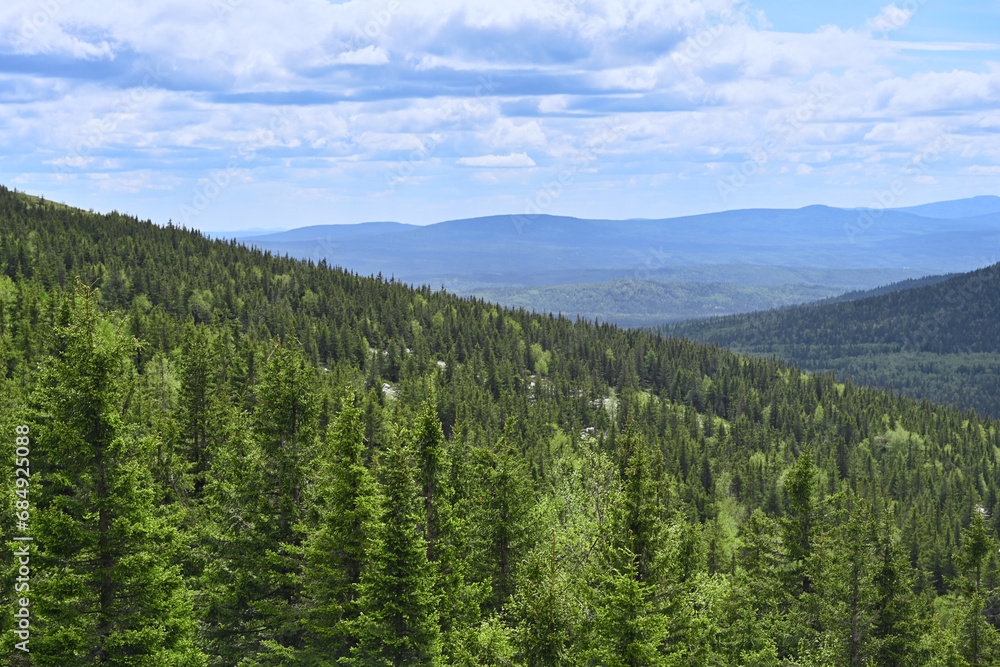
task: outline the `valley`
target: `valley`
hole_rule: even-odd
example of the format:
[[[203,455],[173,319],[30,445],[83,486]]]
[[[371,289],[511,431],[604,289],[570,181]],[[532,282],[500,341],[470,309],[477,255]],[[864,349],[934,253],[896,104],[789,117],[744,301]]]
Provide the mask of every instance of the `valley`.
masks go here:
[[[618,323],[623,326],[645,326],[801,304],[857,290],[871,289],[910,279],[978,268],[996,261],[985,253],[1000,243],[1000,197],[983,197],[936,204],[930,208],[867,211],[814,206],[791,210],[742,210],[658,220],[588,220],[547,215],[493,216],[419,226],[388,222],[314,226],[273,234],[240,238],[247,244],[276,254],[320,261],[365,275],[380,273],[408,283],[446,289],[460,295],[475,296],[506,305]]]
[[[382,276],[365,277],[319,262],[282,256],[117,213],[98,214],[35,202],[0,187],[0,419],[6,432],[31,431],[31,652],[39,665],[66,665],[87,652],[105,651],[109,661],[148,655],[159,664],[230,665],[408,664],[413,665],[610,665],[627,655],[647,656],[638,664],[851,665],[856,655],[873,664],[992,664],[1000,653],[997,617],[1000,429],[991,417],[809,372],[771,356],[743,356],[712,344],[490,304]],[[949,308],[921,341],[930,352],[987,355],[995,316],[990,298],[996,266],[920,287],[811,308],[811,329],[780,326],[796,309],[772,311],[774,341],[794,347],[871,333],[888,351],[903,344],[916,325],[927,309]],[[8,541],[20,535],[14,512],[14,477],[7,477],[1,526]],[[5,604],[10,604],[17,564],[9,549],[3,560]],[[0,615],[6,656],[13,656],[13,617]]]

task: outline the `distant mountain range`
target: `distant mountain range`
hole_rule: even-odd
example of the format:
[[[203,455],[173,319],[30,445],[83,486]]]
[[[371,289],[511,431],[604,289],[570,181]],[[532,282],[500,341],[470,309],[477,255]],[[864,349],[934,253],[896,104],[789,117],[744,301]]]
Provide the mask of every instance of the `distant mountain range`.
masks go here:
[[[958,212],[970,206],[966,200],[939,205],[939,218],[889,209],[876,216],[863,211],[814,206],[791,210],[752,209],[657,220],[593,220],[550,215],[481,217],[420,226],[383,222],[354,225],[325,225],[242,239],[245,243],[278,253],[326,261],[362,273],[391,273],[408,282],[454,277],[490,279],[510,285],[517,276],[553,271],[633,270],[641,280],[645,271],[671,266],[741,263],[762,265],[839,269],[887,268],[921,270],[930,273],[968,270],[990,262],[984,251],[1000,244],[1000,197],[988,197],[998,210],[969,217],[957,217]],[[975,210],[984,210],[985,203],[979,202]]]
[[[926,217],[950,219],[973,217],[1000,213],[1000,197],[987,195],[974,197],[965,199],[953,200],[895,209],[899,211]]]
[[[984,196],[885,211],[811,206],[799,209],[750,209],[664,219],[605,220],[546,215],[503,215],[448,221],[425,226],[388,222],[312,226],[263,236],[238,237],[241,242],[282,255],[327,262],[364,275],[381,273],[405,281],[548,311],[588,317],[612,317],[621,324],[647,324],[798,303],[930,275],[971,270],[994,262],[1000,242],[1000,197]],[[715,300],[696,304],[706,289],[685,283],[767,288],[748,293],[720,287]],[[672,297],[649,302],[658,291],[644,282],[671,283]]]

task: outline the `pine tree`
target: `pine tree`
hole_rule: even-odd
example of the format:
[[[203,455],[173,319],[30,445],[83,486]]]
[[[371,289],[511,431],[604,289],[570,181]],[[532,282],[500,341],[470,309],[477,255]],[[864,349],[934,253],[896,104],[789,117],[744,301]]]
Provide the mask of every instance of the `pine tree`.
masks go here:
[[[359,606],[361,614],[356,623],[359,642],[352,650],[348,663],[357,667],[409,667],[413,665],[432,667],[440,664],[440,633],[433,592],[433,572],[427,560],[425,541],[417,531],[423,517],[418,498],[415,464],[404,427],[398,427],[397,442],[386,455],[380,472],[382,479],[377,486],[376,511],[372,524],[372,539],[368,546],[366,564],[361,574]]]
[[[487,581],[491,588],[490,611],[499,611],[515,590],[518,564],[531,543],[530,513],[532,506],[533,494],[523,458],[514,448],[514,421],[509,419],[496,449],[477,448],[472,451],[472,481],[475,503],[472,510],[476,529],[473,547],[473,564],[479,579]]]
[[[355,633],[358,614],[359,583],[366,558],[368,534],[372,527],[372,513],[377,510],[372,504],[375,500],[374,482],[364,460],[365,447],[360,409],[354,405],[354,394],[349,394],[344,400],[343,408],[330,426],[325,449],[317,465],[321,472],[319,495],[319,516],[317,524],[305,545],[305,573],[308,595],[304,620],[310,632],[310,645],[305,654],[311,659],[332,661],[346,657],[357,643]]]
[[[961,550],[958,559],[962,572],[957,581],[961,596],[959,610],[953,623],[964,657],[972,667],[997,664],[1000,659],[1000,638],[996,629],[986,621],[985,612],[995,602],[994,593],[983,586],[984,575],[991,555],[996,552],[996,541],[990,533],[986,523],[986,510],[978,505],[973,511],[969,527],[963,531]]]
[[[44,363],[33,399],[36,412],[34,466],[40,480],[35,520],[38,578],[32,581],[38,630],[30,647],[35,664],[65,667],[86,664],[145,666],[205,664],[205,657],[193,646],[194,624],[191,600],[174,560],[183,544],[169,517],[170,507],[159,508],[148,466],[155,438],[130,421],[130,408],[136,381],[130,358],[138,343],[124,334],[119,324],[97,314],[92,293],[82,287],[70,324],[57,330],[58,351]]]
[[[433,400],[426,400],[417,419],[413,434],[420,492],[424,511],[424,519],[421,526],[427,545],[427,558],[434,571],[435,591],[443,636],[447,638],[456,630],[458,624],[472,622],[478,615],[478,608],[470,598],[471,591],[466,589],[465,580],[468,570],[468,547],[461,521],[454,511],[455,493],[452,484],[452,462]],[[446,644],[447,651],[455,642],[451,641]]]

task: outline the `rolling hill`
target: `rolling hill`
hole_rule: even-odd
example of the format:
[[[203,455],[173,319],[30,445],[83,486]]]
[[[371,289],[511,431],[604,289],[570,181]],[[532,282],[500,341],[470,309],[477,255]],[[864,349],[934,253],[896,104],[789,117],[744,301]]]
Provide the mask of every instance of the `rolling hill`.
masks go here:
[[[813,206],[792,210],[750,209],[666,219],[596,220],[547,215],[515,216],[505,215],[448,221],[421,227],[387,222],[352,225],[324,225],[241,239],[249,245],[283,255],[329,263],[365,275],[381,273],[415,284],[427,284],[508,304],[590,318],[607,318],[624,325],[691,319],[713,313],[722,314],[772,308],[929,275],[974,269],[994,261],[987,251],[1000,245],[1000,197],[986,197],[880,212]],[[626,297],[615,301],[623,280],[675,283],[661,287],[664,292],[691,294],[691,298],[665,298],[652,294],[647,302]],[[716,298],[699,305],[696,300],[709,289],[684,283],[718,284]],[[775,289],[745,290],[750,285]]]
[[[664,326],[663,332],[717,344],[742,352],[765,356],[774,355],[813,371],[831,371],[856,383],[893,388],[912,396],[974,408],[984,413],[1000,417],[1000,306],[996,297],[1000,292],[1000,263],[921,286],[870,296],[839,303],[821,303],[770,311]]]

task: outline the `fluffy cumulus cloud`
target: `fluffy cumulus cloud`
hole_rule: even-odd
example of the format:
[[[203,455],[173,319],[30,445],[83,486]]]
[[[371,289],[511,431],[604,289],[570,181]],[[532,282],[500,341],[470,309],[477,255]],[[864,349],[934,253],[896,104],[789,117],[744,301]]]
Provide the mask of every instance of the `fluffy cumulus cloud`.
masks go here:
[[[1000,76],[995,45],[947,34],[938,42],[910,31],[942,9],[916,0],[898,1],[844,23],[818,23],[807,33],[773,29],[768,17],[735,0],[507,0],[501,3],[460,0],[150,0],[11,0],[0,6],[0,181],[93,207],[120,208],[107,194],[116,193],[152,217],[206,227],[277,226],[396,217],[410,223],[519,209],[555,181],[559,195],[546,197],[548,212],[646,217],[780,201],[774,193],[794,189],[800,199],[846,204],[866,196],[863,183],[888,179],[941,135],[950,137],[936,164],[962,178],[995,176]],[[941,187],[955,181],[939,173]],[[833,190],[842,201],[822,197]]]

